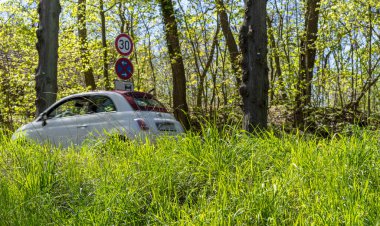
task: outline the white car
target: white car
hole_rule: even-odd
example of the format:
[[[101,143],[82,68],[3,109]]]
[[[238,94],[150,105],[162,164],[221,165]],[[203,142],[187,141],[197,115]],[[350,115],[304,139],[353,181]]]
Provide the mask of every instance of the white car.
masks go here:
[[[72,144],[79,145],[87,140],[110,135],[116,135],[124,139],[149,139],[153,140],[158,135],[164,134],[175,135],[185,132],[179,121],[176,120],[173,115],[169,113],[163,105],[150,94],[141,92],[115,91],[100,91],[77,94],[66,97],[55,103],[38,116],[35,121],[25,125],[20,128],[13,134],[12,139],[16,139],[21,136],[43,143],[48,142],[57,146],[67,147]]]

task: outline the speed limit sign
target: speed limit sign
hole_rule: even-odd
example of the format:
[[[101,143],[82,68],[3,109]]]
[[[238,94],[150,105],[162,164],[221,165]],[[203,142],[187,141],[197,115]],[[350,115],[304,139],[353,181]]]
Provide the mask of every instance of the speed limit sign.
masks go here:
[[[126,56],[130,55],[132,53],[133,49],[133,42],[130,36],[126,34],[121,34],[117,36],[115,40],[115,46],[117,50],[121,55]]]

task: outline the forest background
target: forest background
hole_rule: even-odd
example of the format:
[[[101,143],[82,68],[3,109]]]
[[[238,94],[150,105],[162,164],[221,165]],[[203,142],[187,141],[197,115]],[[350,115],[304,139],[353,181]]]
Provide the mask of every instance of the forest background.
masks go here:
[[[118,139],[101,140],[78,147],[73,146],[65,150],[23,141],[15,142],[10,140],[7,130],[0,130],[0,224],[9,225],[74,225],[93,224],[116,225],[124,224],[239,225],[379,225],[380,196],[379,191],[380,178],[379,135],[378,130],[363,129],[356,126],[349,127],[349,133],[332,134],[327,140],[317,136],[327,131],[344,132],[348,122],[376,126],[379,118],[380,38],[380,2],[373,0],[295,0],[267,0],[267,19],[270,123],[274,125],[292,125],[300,109],[307,129],[319,133],[315,135],[300,132],[290,133],[270,129],[255,136],[241,131],[241,84],[246,74],[240,70],[240,55],[244,55],[246,49],[238,47],[238,34],[246,14],[242,1],[192,1],[166,0],[174,3],[186,76],[186,93],[193,127],[199,119],[209,121],[197,130],[177,139],[161,136],[155,144],[135,142],[123,142]],[[112,67],[118,56],[113,44],[114,39],[121,31],[133,36],[136,48],[131,57],[136,69],[133,78],[136,90],[151,91],[168,106],[174,106],[171,68],[159,1],[145,1],[61,0],[58,70],[58,98],[74,93],[94,89],[110,89],[115,75]],[[37,1],[19,0],[0,0],[0,125],[12,129],[36,116],[36,72],[38,57],[36,47],[38,28]],[[306,72],[304,63],[314,53],[315,61]],[[244,29],[255,36],[255,29],[248,25]],[[307,26],[314,23],[316,11],[318,15],[316,26]],[[265,57],[257,61],[266,67]]]
[[[61,1],[62,10],[60,16],[58,73],[58,98],[74,93],[95,89],[100,90],[109,89],[116,77],[113,66],[119,56],[114,46],[114,38],[120,33],[125,32],[131,35],[135,44],[134,53],[130,56],[135,68],[133,79],[136,90],[150,91],[169,107],[173,105],[172,94],[172,78],[161,12],[158,3],[149,1],[125,1],[81,0],[79,1]],[[318,36],[313,46],[316,50],[315,62],[312,72],[310,104],[306,110],[307,120],[317,126],[328,126],[338,128],[340,123],[359,121],[365,123],[377,123],[380,114],[378,81],[380,77],[380,2],[373,0],[319,0]],[[244,15],[244,6],[242,1],[200,1],[179,1],[174,1],[181,48],[185,66],[187,102],[193,119],[201,118],[214,121],[221,125],[241,120],[241,98],[238,91],[241,74],[236,66],[239,59],[238,36]],[[0,124],[11,129],[35,117],[35,72],[38,61],[38,54],[35,45],[37,41],[36,32],[38,25],[37,1],[25,0],[0,1]],[[282,1],[270,0],[267,5],[269,88],[270,123],[275,124],[291,121],[299,90],[301,48],[307,9],[305,1],[291,0]],[[94,83],[86,79],[90,74],[94,79]],[[236,47],[235,52],[231,47],[233,43]],[[228,30],[232,33],[232,37],[227,35]]]

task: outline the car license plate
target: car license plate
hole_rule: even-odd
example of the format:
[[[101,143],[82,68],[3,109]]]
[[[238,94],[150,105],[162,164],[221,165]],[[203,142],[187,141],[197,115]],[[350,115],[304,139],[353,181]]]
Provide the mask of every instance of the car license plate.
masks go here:
[[[163,131],[176,132],[176,129],[174,124],[169,122],[157,122],[156,125],[159,131]]]

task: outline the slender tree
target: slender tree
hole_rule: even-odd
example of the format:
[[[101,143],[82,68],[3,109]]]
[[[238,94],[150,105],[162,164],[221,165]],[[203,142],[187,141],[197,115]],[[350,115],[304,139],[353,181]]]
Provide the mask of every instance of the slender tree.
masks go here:
[[[301,39],[301,51],[299,61],[300,61],[299,70],[299,75],[297,87],[298,89],[295,102],[296,102],[295,114],[295,124],[298,126],[303,124],[304,118],[304,108],[311,103],[311,84],[313,77],[313,71],[315,62],[316,52],[315,42],[317,38],[318,31],[318,27],[319,9],[320,0],[307,0],[306,3],[305,24],[304,29],[304,33]]]
[[[270,53],[271,53],[269,58],[271,62],[271,70],[270,68],[271,74],[271,92],[270,97],[271,103],[276,102],[278,100],[274,100],[275,88],[275,81],[277,80],[279,88],[278,92],[280,94],[277,98],[282,101],[286,100],[286,92],[283,78],[282,71],[279,47],[277,45],[272,24],[273,23],[272,19],[268,16],[267,18],[268,34],[268,40],[270,48]]]
[[[104,6],[104,2],[103,0],[99,0],[99,8],[101,23],[101,32],[103,59],[103,76],[105,80],[105,86],[106,90],[107,90],[111,89],[110,78],[109,79],[108,66],[108,51],[107,47],[106,28],[106,23],[105,14],[107,10],[105,10]]]
[[[77,15],[78,23],[78,36],[80,45],[81,67],[81,74],[82,72],[84,79],[85,77],[85,83],[86,87],[90,87],[91,91],[96,89],[96,85],[93,72],[93,69],[90,64],[89,58],[88,43],[87,38],[86,17],[86,0],[78,0],[78,11]]]
[[[374,27],[374,16],[371,10],[371,5],[369,2],[368,9],[368,25],[366,25],[367,32],[366,36],[366,40],[367,46],[366,46],[368,54],[367,60],[366,71],[368,75],[368,79],[364,83],[361,91],[356,95],[351,95],[355,97],[344,107],[357,111],[359,107],[360,101],[364,98],[366,94],[368,94],[367,105],[367,113],[369,117],[371,114],[371,91],[372,87],[375,87],[380,78],[380,74],[374,75],[375,68],[380,64],[380,58],[377,59],[377,61],[373,62],[373,52],[374,48],[372,43],[373,39]],[[378,34],[378,38],[380,41],[380,34]]]
[[[239,91],[243,99],[243,110],[244,112],[243,127],[246,131],[252,132],[256,128],[263,129],[267,127],[268,99],[268,90],[269,82],[268,77],[267,54],[267,38],[266,15],[266,0],[245,0],[245,14],[243,26],[241,27],[239,39],[240,39],[240,48],[242,52],[242,71],[243,73],[242,84]]]
[[[217,12],[218,18],[219,18],[222,29],[223,34],[226,40],[226,44],[228,49],[233,71],[235,73],[237,85],[241,82],[238,76],[239,69],[239,65],[238,58],[240,53],[238,49],[238,46],[231,30],[231,27],[226,8],[225,7],[223,0],[216,0]]]
[[[216,31],[214,35],[213,40],[211,47],[210,53],[207,59],[206,64],[201,74],[199,80],[200,78],[199,86],[197,92],[197,100],[196,104],[198,108],[201,108],[202,104],[202,100],[204,89],[204,85],[206,76],[211,66],[214,56],[215,50],[217,46],[218,42],[219,26],[219,24],[217,24],[217,26]]]
[[[38,6],[39,20],[39,25],[36,33],[38,40],[36,47],[38,51],[39,57],[38,66],[36,70],[36,114],[38,115],[56,101],[58,88],[57,83],[57,72],[58,48],[59,15],[61,11],[59,0],[41,0]]]
[[[5,112],[3,109],[3,107],[10,108],[10,97],[9,95],[11,90],[9,86],[9,76],[7,76],[8,72],[6,67],[0,64],[0,76],[4,79],[0,80],[0,92],[2,95],[2,99],[3,105],[1,109],[0,107],[0,125],[9,124],[6,122],[10,120],[5,120]],[[4,61],[5,60],[0,58],[2,61],[3,63]]]
[[[186,99],[186,81],[184,65],[180,47],[177,24],[175,16],[173,4],[172,0],[160,0],[159,2],[161,7],[164,25],[165,25],[165,33],[169,55],[170,59],[173,78],[173,100],[174,114],[177,119],[181,122],[186,129],[189,129],[190,126],[188,118],[188,107]]]

